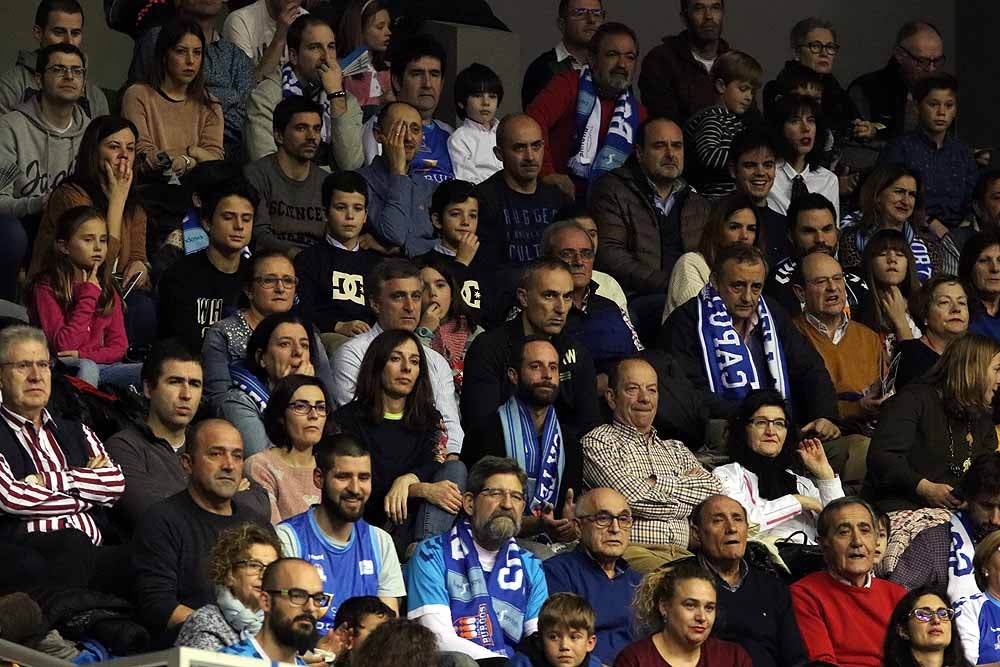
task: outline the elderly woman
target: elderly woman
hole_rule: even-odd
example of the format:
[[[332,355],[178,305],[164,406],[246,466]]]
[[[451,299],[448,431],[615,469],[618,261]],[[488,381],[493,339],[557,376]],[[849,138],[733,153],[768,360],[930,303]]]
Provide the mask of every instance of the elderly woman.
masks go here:
[[[890,618],[884,646],[883,667],[924,667],[932,665],[943,667],[967,667],[970,663],[963,655],[963,644],[953,623],[955,613],[947,597],[927,589],[917,589],[910,592],[898,602]]]
[[[248,523],[221,532],[210,554],[208,575],[216,587],[216,603],[204,606],[190,615],[181,628],[175,646],[218,651],[247,637],[255,636],[263,624],[263,613],[260,608],[261,576],[266,566],[280,557],[280,543],[272,532],[256,524]]]
[[[957,612],[955,619],[955,634],[960,637],[965,656],[971,664],[991,664],[1000,663],[1000,649],[995,632],[982,632],[983,628],[1000,628],[1000,531],[993,531],[980,541],[976,547],[973,562],[975,581],[981,593],[973,595],[966,599],[955,600],[954,606]]]
[[[734,462],[713,469],[713,474],[720,479],[726,494],[746,508],[748,521],[759,526],[758,538],[780,538],[802,531],[811,543],[816,543],[815,517],[829,501],[845,496],[841,481],[830,466],[821,442],[813,437],[796,442],[795,426],[788,421],[785,400],[774,390],[754,390],[744,399],[737,414],[731,419],[728,428],[728,450]]]
[[[963,247],[959,263],[958,276],[970,291],[970,317],[969,330],[1000,341],[1000,231],[989,230],[976,233]]]
[[[897,391],[927,372],[953,340],[967,331],[969,327],[969,308],[968,297],[961,281],[955,275],[941,274],[929,279],[910,300],[910,315],[923,332],[920,338],[896,341],[897,356],[893,364],[895,368],[894,386]]]

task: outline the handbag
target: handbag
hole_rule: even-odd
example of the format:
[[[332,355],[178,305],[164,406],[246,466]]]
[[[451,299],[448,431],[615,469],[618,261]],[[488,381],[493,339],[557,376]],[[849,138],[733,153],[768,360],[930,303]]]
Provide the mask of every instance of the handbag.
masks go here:
[[[825,567],[822,549],[819,545],[809,544],[808,537],[804,531],[797,531],[785,537],[775,541],[775,545],[790,574],[790,583],[814,572],[822,571]],[[796,538],[801,538],[801,541],[796,541]]]

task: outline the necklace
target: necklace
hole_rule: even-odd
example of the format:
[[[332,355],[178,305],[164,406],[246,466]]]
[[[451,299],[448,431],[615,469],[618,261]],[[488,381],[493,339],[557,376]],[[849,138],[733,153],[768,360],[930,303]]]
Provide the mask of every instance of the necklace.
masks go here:
[[[949,461],[948,470],[956,477],[960,477],[968,470],[971,465],[971,456],[973,441],[971,421],[968,425],[968,431],[966,437],[967,455],[959,466],[955,459],[955,447],[952,430],[951,419],[946,417],[949,437]]]

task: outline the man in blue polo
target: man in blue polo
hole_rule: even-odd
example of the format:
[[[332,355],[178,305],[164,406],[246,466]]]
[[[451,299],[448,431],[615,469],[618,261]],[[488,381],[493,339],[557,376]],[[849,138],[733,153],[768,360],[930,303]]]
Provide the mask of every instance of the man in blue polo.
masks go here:
[[[321,491],[321,502],[303,513],[282,522],[276,527],[284,556],[301,558],[311,563],[319,573],[325,592],[333,594],[333,601],[317,624],[318,633],[323,634],[334,629],[334,620],[340,604],[351,597],[375,595],[398,613],[398,598],[406,595],[399,563],[391,537],[384,530],[368,524],[362,519],[366,502],[371,493],[371,457],[356,439],[348,435],[340,434],[323,441],[314,449],[317,466],[314,472],[314,482]]]

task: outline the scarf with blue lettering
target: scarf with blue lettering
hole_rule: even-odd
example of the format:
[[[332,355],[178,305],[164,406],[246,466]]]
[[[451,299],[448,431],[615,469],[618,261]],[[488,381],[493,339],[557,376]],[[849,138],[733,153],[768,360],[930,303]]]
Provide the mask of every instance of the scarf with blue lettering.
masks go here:
[[[322,143],[329,144],[331,133],[331,117],[330,102],[327,96],[323,92],[322,86],[318,87],[321,94],[317,96],[310,96],[303,87],[290,63],[286,63],[281,69],[282,99],[292,96],[301,96],[319,103],[323,108],[321,139]]]
[[[915,232],[909,222],[905,222],[902,231],[914,257],[916,271],[921,284],[930,278],[933,272],[930,252],[926,244]],[[858,252],[862,254],[868,242],[880,228],[875,227],[866,231],[859,228],[856,235],[856,244]]]
[[[231,363],[229,367],[231,379],[234,385],[245,392],[254,402],[261,414],[266,408],[269,397],[269,390],[266,384],[246,367],[245,360],[238,360]]]
[[[698,331],[704,363],[711,391],[727,400],[735,401],[742,400],[751,389],[761,388],[761,381],[749,348],[733,326],[731,317],[716,289],[711,283],[707,283],[698,296]],[[788,369],[775,323],[763,297],[758,302],[757,312],[768,369],[774,381],[774,389],[788,399]]]
[[[522,637],[527,598],[527,585],[521,559],[521,549],[513,538],[509,539],[498,552],[493,570],[488,574],[484,573],[477,553],[468,518],[462,518],[454,524],[448,535],[448,541],[444,546],[444,557],[446,569],[446,581],[454,629],[459,637],[473,642],[491,651],[510,657],[514,655],[514,647]]]
[[[949,525],[951,546],[949,552],[947,593],[953,605],[976,594],[981,593],[975,578],[973,560],[976,549],[976,544],[973,539],[973,531],[965,512],[961,510],[952,514]]]
[[[639,122],[638,106],[630,88],[617,97],[605,141],[600,145],[601,106],[589,66],[581,71],[575,116],[577,145],[567,167],[575,176],[592,182],[605,173],[621,166],[632,152],[634,140]]]
[[[565,452],[561,430],[554,407],[549,406],[540,439],[536,432],[533,420],[526,406],[516,396],[512,397],[498,409],[508,455],[526,472],[528,497],[525,509],[526,516],[532,514],[534,510],[543,511],[545,507],[555,505],[559,494],[559,484],[565,465]]]

